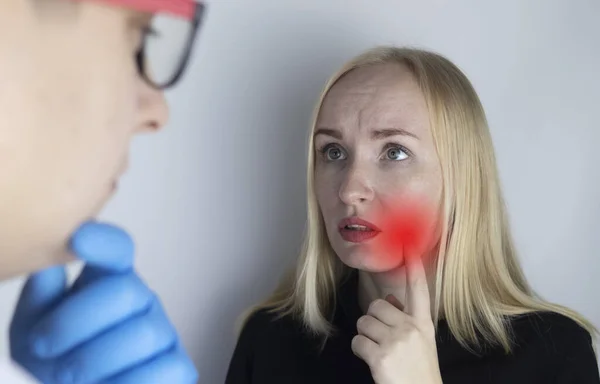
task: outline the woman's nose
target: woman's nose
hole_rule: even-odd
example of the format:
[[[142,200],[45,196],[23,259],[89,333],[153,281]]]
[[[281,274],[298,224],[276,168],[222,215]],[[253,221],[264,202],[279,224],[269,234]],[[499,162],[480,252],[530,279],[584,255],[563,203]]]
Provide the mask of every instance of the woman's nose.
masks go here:
[[[339,197],[343,203],[350,206],[372,201],[374,197],[374,191],[370,183],[367,170],[361,168],[353,165],[347,172],[339,191]]]

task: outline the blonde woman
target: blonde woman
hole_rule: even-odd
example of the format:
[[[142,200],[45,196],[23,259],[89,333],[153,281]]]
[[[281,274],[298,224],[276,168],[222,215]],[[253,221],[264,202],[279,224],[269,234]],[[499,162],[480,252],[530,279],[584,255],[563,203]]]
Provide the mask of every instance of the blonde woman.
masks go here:
[[[540,299],[529,286],[519,266],[504,207],[490,134],[480,101],[468,79],[454,64],[439,55],[416,49],[381,47],[361,55],[346,65],[328,82],[316,109],[308,155],[308,219],[305,243],[296,268],[266,302],[254,308],[246,317],[227,375],[227,384],[312,383],[446,384],[459,383],[600,383],[592,337],[597,330],[576,312]],[[380,219],[400,204],[410,207],[416,201],[432,216],[420,230],[427,233],[421,247],[388,251],[375,245],[388,229]]]

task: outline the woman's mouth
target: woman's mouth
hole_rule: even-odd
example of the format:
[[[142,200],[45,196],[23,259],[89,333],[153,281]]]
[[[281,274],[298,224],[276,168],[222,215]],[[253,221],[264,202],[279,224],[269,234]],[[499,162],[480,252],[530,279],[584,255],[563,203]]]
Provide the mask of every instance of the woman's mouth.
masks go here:
[[[350,217],[340,221],[338,228],[340,234],[345,241],[356,243],[362,243],[375,237],[382,231],[377,226],[365,220],[355,217]]]

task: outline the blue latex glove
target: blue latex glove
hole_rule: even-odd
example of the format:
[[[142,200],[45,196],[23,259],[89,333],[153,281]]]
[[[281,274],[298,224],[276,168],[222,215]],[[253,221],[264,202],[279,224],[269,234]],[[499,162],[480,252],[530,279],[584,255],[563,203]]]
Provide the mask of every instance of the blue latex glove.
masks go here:
[[[72,238],[71,246],[73,253],[87,264],[72,287],[67,288],[65,267],[54,267],[32,275],[24,286],[10,328],[11,357],[20,365],[44,384],[106,383],[117,384],[193,384],[197,382],[197,373],[193,364],[179,343],[176,331],[169,321],[158,299],[133,270],[134,245],[132,239],[122,230],[105,224],[89,223],[82,226]]]

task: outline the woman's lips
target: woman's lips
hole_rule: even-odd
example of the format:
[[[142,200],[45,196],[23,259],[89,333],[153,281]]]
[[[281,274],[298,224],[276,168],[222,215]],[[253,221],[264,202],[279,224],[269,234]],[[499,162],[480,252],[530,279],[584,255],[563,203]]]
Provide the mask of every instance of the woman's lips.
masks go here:
[[[339,233],[345,241],[356,243],[362,243],[375,237],[382,231],[377,226],[369,222],[358,217],[349,217],[341,220],[338,226]]]

